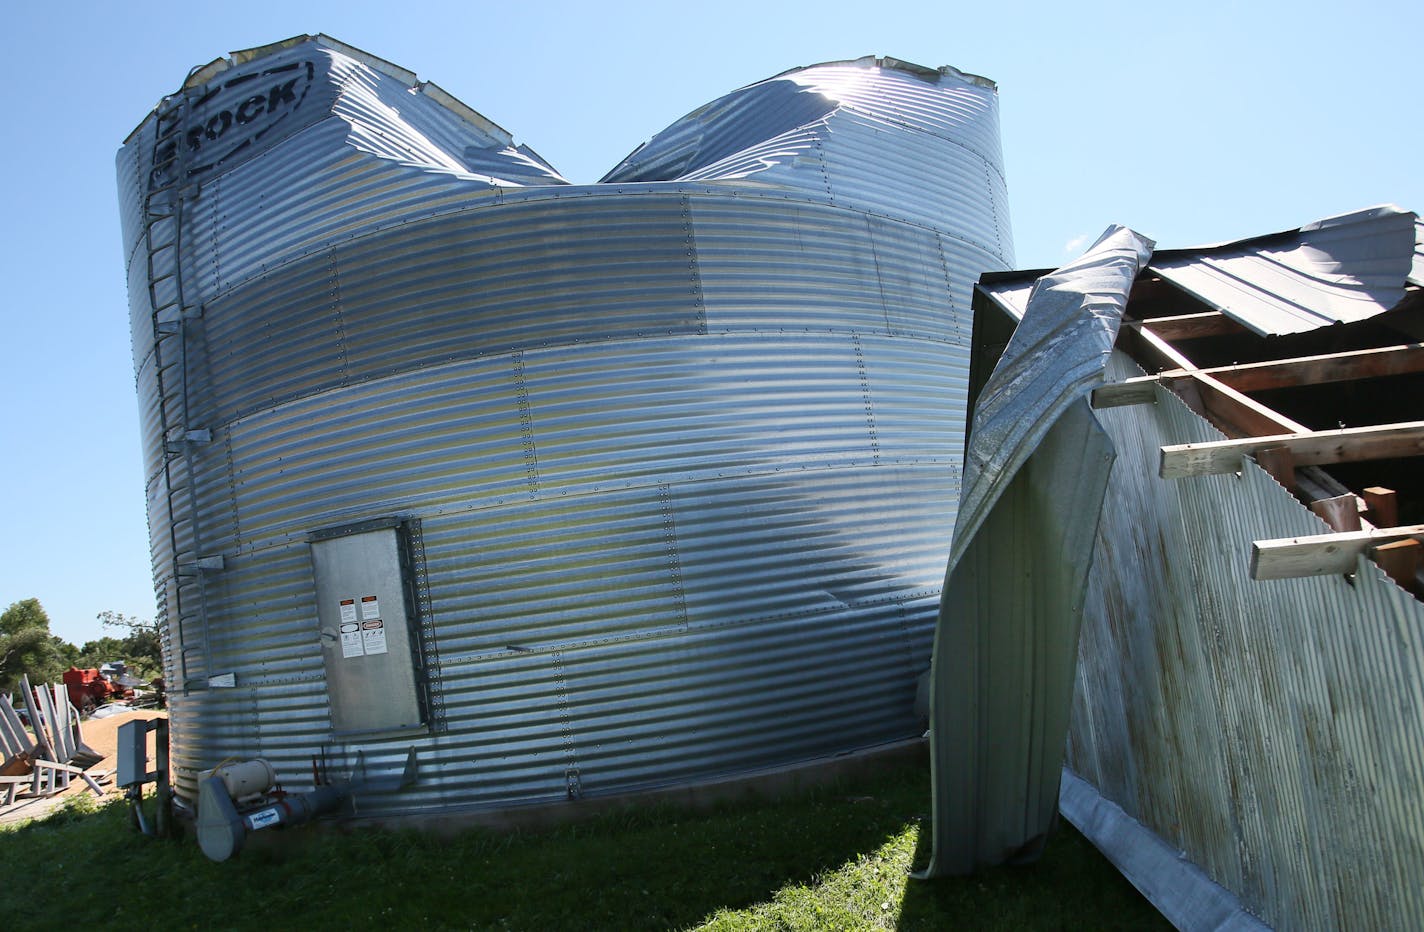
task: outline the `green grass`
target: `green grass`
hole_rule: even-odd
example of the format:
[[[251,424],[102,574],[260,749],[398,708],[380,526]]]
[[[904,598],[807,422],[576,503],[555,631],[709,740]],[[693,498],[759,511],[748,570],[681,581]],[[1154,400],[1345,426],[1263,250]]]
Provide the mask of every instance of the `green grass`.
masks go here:
[[[0,832],[0,916],[25,917],[24,928],[124,927],[217,929],[438,928],[519,929],[1043,929],[1166,928],[1164,921],[1090,845],[1066,824],[1052,837],[1042,860],[1033,866],[992,870],[970,878],[918,882],[906,876],[929,855],[919,828],[929,809],[928,772],[912,764],[885,776],[847,781],[779,802],[745,801],[698,813],[650,806],[544,831],[501,834],[480,829],[443,839],[411,832],[294,829],[221,865],[206,861],[192,841],[154,841],[131,832],[124,803],[68,806],[47,819]]]

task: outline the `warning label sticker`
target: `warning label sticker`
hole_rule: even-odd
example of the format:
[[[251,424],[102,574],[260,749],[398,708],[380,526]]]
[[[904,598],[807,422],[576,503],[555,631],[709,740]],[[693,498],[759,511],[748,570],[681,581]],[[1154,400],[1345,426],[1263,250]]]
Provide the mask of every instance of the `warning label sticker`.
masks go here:
[[[344,622],[340,625],[341,645],[343,658],[362,656],[364,652],[360,625],[354,621]]]
[[[361,634],[363,642],[366,655],[383,654],[387,652],[386,636],[383,622],[380,618],[361,622]]]
[[[340,601],[340,619],[343,624],[357,621],[355,599],[344,599]]]
[[[368,595],[361,598],[361,620],[380,619],[380,612],[378,598],[374,595]]]

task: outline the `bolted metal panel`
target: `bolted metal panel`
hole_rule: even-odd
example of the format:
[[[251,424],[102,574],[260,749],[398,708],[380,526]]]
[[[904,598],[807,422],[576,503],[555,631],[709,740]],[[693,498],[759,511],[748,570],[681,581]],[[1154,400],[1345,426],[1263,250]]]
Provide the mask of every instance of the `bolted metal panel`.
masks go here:
[[[723,123],[725,154],[755,149],[812,110],[838,109],[846,146],[825,135],[810,140],[819,157],[752,177],[627,179],[574,187],[493,124],[400,69],[321,37],[236,55],[229,68],[205,69],[133,134],[119,160],[155,567],[174,694],[174,766],[181,796],[194,797],[197,774],[228,756],[266,756],[293,786],[321,759],[332,769],[394,765],[414,746],[422,766],[417,787],[360,801],[363,814],[393,814],[504,806],[662,786],[794,764],[916,736],[914,682],[926,666],[962,461],[971,281],[1008,261],[993,88],[984,81],[885,61],[830,66],[854,111],[790,84],[771,116]],[[326,680],[308,538],[314,531],[386,518],[421,528],[410,568],[433,709],[430,733],[342,734]],[[251,72],[265,80],[290,64],[309,87],[293,123],[186,174],[222,127],[224,89]],[[165,142],[214,120],[214,136],[163,160]],[[816,68],[791,73],[817,84]]]

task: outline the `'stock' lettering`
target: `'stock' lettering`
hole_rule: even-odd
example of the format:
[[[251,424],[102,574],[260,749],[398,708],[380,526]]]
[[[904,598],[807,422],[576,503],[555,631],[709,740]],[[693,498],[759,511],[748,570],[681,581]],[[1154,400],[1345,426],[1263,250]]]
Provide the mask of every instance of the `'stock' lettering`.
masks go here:
[[[264,114],[271,115],[284,105],[295,107],[298,102],[296,88],[299,78],[293,78],[285,82],[274,85],[266,95],[255,95],[246,99],[233,110],[224,110],[210,117],[202,124],[188,129],[185,138],[189,151],[198,151],[205,141],[216,141],[235,125],[247,126]]]
[[[233,153],[260,139],[280,121],[301,105],[315,77],[315,62],[307,61],[274,68],[255,74],[240,75],[227,81],[219,88],[211,88],[190,104],[190,112],[175,108],[160,114],[150,184],[157,186],[173,182],[179,162],[183,163],[183,174],[190,178],[210,170]],[[213,145],[225,137],[231,137],[222,147]],[[213,104],[223,108],[214,113]],[[270,82],[263,90],[263,78]],[[181,130],[177,121],[185,118]]]

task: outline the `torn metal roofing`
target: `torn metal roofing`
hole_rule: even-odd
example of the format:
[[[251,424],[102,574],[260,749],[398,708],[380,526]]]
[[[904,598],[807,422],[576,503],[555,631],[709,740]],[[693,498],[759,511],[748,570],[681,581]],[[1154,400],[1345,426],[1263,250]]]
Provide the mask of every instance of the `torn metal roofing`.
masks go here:
[[[1067,407],[1101,381],[1101,372],[1113,345],[1131,284],[1152,253],[1152,243],[1126,227],[1112,226],[1081,258],[1036,282],[1032,290],[1033,315],[1024,317],[977,402],[974,430],[966,449],[963,486],[950,562],[951,567],[992,507],[1000,491]]]
[[[1260,238],[1208,249],[1166,252],[1153,257],[1152,270],[1184,291],[1262,335],[1296,333],[1331,324],[1361,320],[1389,310],[1404,297],[1404,286],[1413,268],[1416,245],[1416,215],[1388,205],[1330,218],[1301,227],[1294,235]]]
[[[1424,286],[1424,227],[1415,213],[1385,205],[1320,220],[1293,230],[1216,245],[1156,251],[1147,270],[1206,305],[1264,336],[1298,333],[1329,325],[1362,320],[1392,309],[1405,297],[1406,288]],[[978,287],[1016,316],[1021,318],[1031,283],[1043,273],[1039,270],[986,276]]]
[[[1025,315],[981,395],[966,456],[964,485],[936,632],[931,680],[931,735],[933,778],[933,854],[925,876],[961,874],[1036,852],[1054,820],[1077,651],[1077,636],[1096,525],[1114,455],[1084,398],[1101,379],[1133,281],[1151,253],[1151,244],[1127,228],[1113,227],[1079,260],[1038,282]]]

